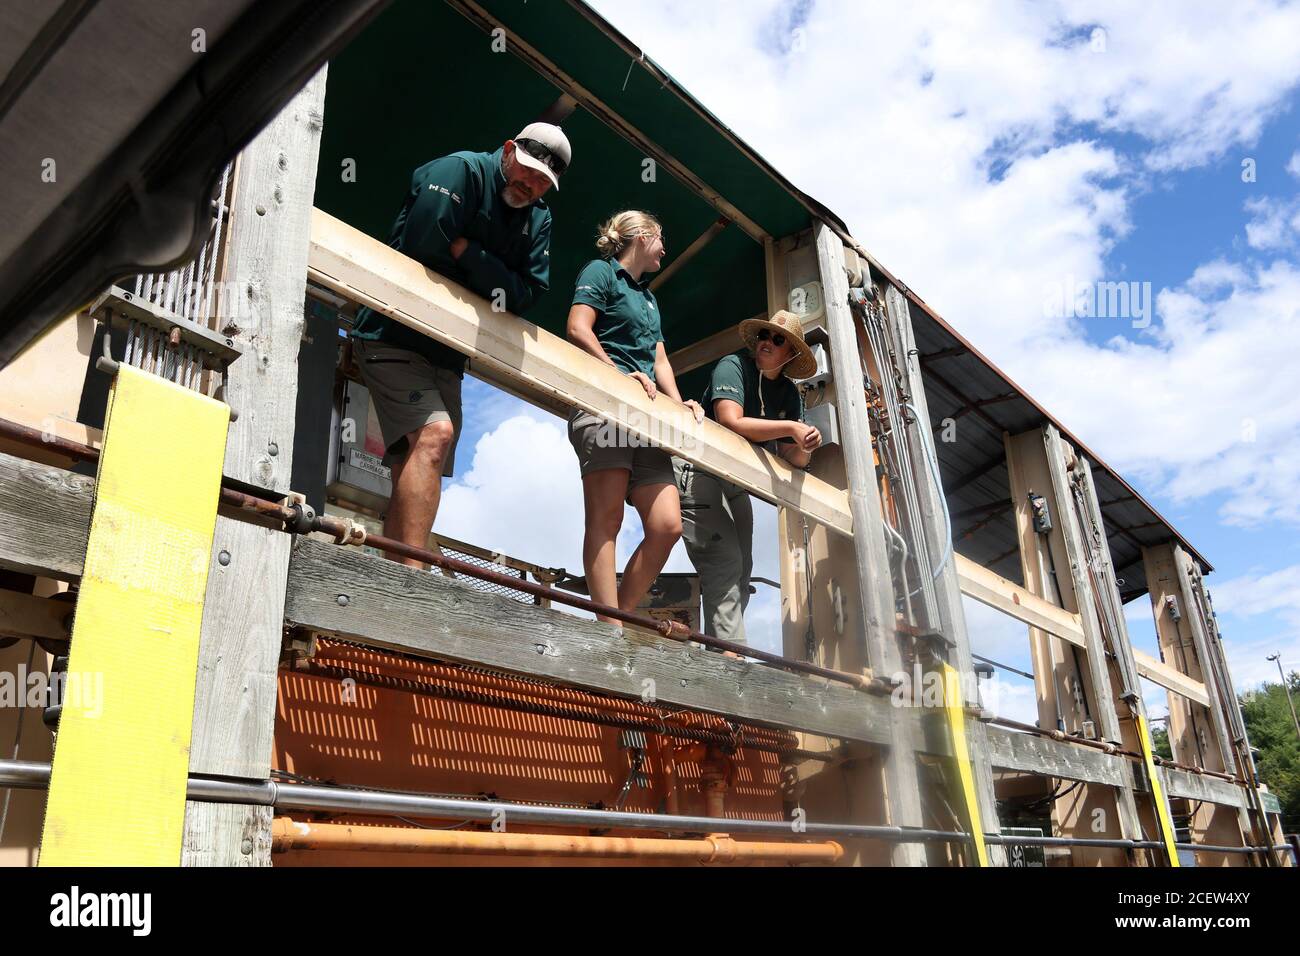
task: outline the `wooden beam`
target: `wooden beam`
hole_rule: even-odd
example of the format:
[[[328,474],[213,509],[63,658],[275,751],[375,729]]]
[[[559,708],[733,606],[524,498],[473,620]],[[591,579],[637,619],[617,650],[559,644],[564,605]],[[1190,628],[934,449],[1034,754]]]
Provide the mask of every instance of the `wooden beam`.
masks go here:
[[[590,113],[677,178],[688,188],[730,221],[735,223],[754,240],[761,243],[768,237],[764,229],[724,197],[719,191],[702,180],[684,164],[651,140],[630,122],[504,24],[473,0],[447,0],[451,5],[488,34],[498,31],[505,36],[507,50],[567,93]]]
[[[1191,678],[1172,667],[1135,648],[1132,651],[1139,675],[1166,689],[1204,706],[1209,706],[1208,693],[1204,684]]]
[[[836,384],[835,399],[854,528],[855,574],[861,599],[847,618],[846,631],[865,643],[868,664],[882,678],[901,673],[903,668],[896,630],[895,599],[880,496],[877,481],[863,381],[863,358],[848,300],[849,291],[843,242],[828,225],[818,222],[813,227],[818,276],[822,283],[832,376]],[[909,826],[922,826],[919,767],[915,756],[919,738],[916,724],[896,706],[890,710],[891,747],[884,760],[885,782],[891,824]],[[921,846],[899,843],[892,851],[895,865],[919,865],[926,859]]]
[[[530,607],[362,553],[311,539],[299,539],[289,569],[286,619],[372,645],[552,679],[597,691],[641,697],[645,676],[667,686],[664,702],[726,712],[772,726],[805,724],[825,736],[880,744],[888,742],[887,701],[844,687],[696,651],[676,642],[612,628],[559,612]],[[18,566],[27,573],[76,581],[82,571],[94,479],[0,453],[0,567]],[[994,767],[1101,783],[1114,778],[1113,763],[1128,764],[1124,758],[1060,741],[988,727],[989,759]],[[1242,788],[1216,778],[1164,768],[1169,796],[1246,807]],[[248,865],[257,859],[259,831],[245,816],[223,809],[249,853],[240,853],[235,865]],[[218,861],[213,845],[187,824],[186,854],[192,864]],[[502,613],[525,613],[532,623],[506,641],[499,626]],[[763,671],[757,700],[750,688],[758,670]],[[221,515],[217,527],[243,522]],[[683,664],[694,677],[681,686]],[[395,604],[390,596],[401,593],[410,603]],[[348,595],[347,606],[338,604],[338,594]]]
[[[506,312],[494,312],[483,298],[451,283],[414,260],[317,209],[312,216],[310,279],[349,299],[365,305],[470,356],[475,371],[491,380],[511,383],[523,392],[537,392],[604,418],[620,420],[636,436],[654,442],[711,473],[727,475],[728,479],[767,501],[787,505],[844,535],[852,535],[852,521],[846,493],[788,464],[709,419],[698,425],[686,408],[662,396],[653,403],[635,381],[546,330]]]
[[[253,315],[223,330],[246,345],[244,355],[230,366],[225,396],[241,414],[230,430],[224,474],[281,496],[290,490],[298,379],[297,360],[303,328],[310,225],[326,87],[326,68],[322,68],[241,154],[232,200],[231,229],[224,281],[246,294]],[[268,777],[273,749],[278,663],[282,637],[284,598],[291,539],[287,534],[253,524],[218,521],[205,601],[190,766],[191,772],[260,780]],[[190,801],[187,806],[183,859],[186,865],[270,865],[268,808],[229,808]]]
[[[650,289],[657,294],[659,289],[721,233],[731,223],[725,217],[721,217],[713,223],[698,237],[653,278],[650,283]]]
[[[1083,557],[1078,547],[1078,531],[1071,532],[1072,503],[1064,474],[1064,458],[1058,433],[1049,425],[1014,436],[1004,435],[1011,497],[1014,504],[1023,580],[1028,591],[1078,617],[1086,651],[1044,628],[1031,627],[1030,636],[1040,726],[1055,728],[1059,720],[1070,733],[1082,733],[1085,719],[1091,715],[1096,730],[1105,740],[1121,740],[1091,595],[1079,582]],[[1067,801],[1053,803],[1052,818],[1063,834],[1094,835],[1099,821],[1106,836],[1138,839],[1142,830],[1132,790],[1123,786],[1084,786]],[[1069,853],[1076,864],[1117,865],[1147,860],[1147,854],[1130,854],[1117,850],[1074,847]],[[1030,493],[1044,497],[1053,524],[1049,533],[1036,532],[1029,501]]]
[[[77,580],[82,573],[94,491],[94,479],[59,468],[0,453],[0,568],[67,581]]]
[[[994,767],[1031,773],[1055,778],[1080,781],[1116,787],[1133,787],[1132,764],[1126,758],[1099,750],[1033,734],[1012,731],[990,726],[987,733],[989,760]]]
[[[594,691],[645,699],[645,695],[666,704],[724,714],[771,726],[787,725],[840,738],[879,744],[889,742],[889,701],[834,682],[732,659],[639,630],[620,628],[549,609],[525,605],[442,576],[425,573],[351,549],[306,538],[297,540],[290,566],[285,616],[288,622],[366,644],[433,658],[544,678]]]
[[[1106,650],[1100,621],[1090,580],[1086,577],[1087,553],[1082,530],[1076,517],[1069,477],[1066,470],[1066,460],[1073,457],[1073,450],[1066,446],[1055,426],[1049,423],[1042,430],[1047,465],[1051,478],[1055,509],[1053,519],[1062,538],[1067,558],[1065,564],[1057,566],[1058,585],[1067,584],[1071,602],[1078,608],[1086,643],[1085,664],[1089,673],[1094,694],[1093,709],[1100,733],[1105,739],[1119,743],[1125,741],[1119,725],[1116,705],[1106,661]]]
[[[73,611],[73,605],[67,601],[60,601],[6,589],[0,589],[0,636],[62,640],[68,640],[71,633],[67,624]]]
[[[962,593],[1013,618],[1082,648],[1086,646],[1079,615],[1051,603],[959,554],[955,554],[954,558],[958,572]]]
[[[723,330],[682,348],[668,356],[675,374],[679,376],[713,362],[744,348],[738,323]],[[767,318],[767,313],[760,313],[752,318]]]
[[[962,556],[956,555],[963,593],[1020,621],[1048,632],[1081,648],[1086,648],[1080,617],[1041,599],[1010,581],[997,575]],[[1208,705],[1208,697],[1204,684],[1190,678],[1171,667],[1136,649],[1132,649],[1139,674],[1158,685],[1204,705]]]
[[[1168,767],[1160,769],[1165,776],[1166,791],[1170,797],[1214,804],[1244,810],[1249,810],[1249,802],[1245,789],[1237,784],[1219,778]],[[1239,842],[1235,845],[1245,845]]]

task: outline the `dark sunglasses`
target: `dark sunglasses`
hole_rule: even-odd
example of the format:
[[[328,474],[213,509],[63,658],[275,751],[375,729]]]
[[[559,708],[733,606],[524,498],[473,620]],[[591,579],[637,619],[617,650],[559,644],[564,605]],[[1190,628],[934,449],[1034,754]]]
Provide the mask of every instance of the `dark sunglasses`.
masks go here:
[[[515,146],[541,162],[558,175],[563,174],[567,168],[567,162],[553,152],[545,145],[537,141],[529,139],[520,139],[515,141]]]
[[[773,334],[769,329],[763,328],[758,331],[757,336],[757,340],[764,341],[771,340],[774,346],[781,347],[785,345],[787,341],[786,337],[781,333],[777,333]]]

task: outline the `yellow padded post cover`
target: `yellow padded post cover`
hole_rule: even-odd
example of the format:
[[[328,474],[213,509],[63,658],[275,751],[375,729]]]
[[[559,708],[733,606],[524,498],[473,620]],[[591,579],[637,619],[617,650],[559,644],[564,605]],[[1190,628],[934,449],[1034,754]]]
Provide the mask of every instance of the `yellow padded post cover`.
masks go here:
[[[117,372],[110,395],[85,561],[73,626],[67,681],[53,759],[39,863],[43,866],[130,865],[179,865],[180,861],[201,621],[230,413],[226,405],[123,364]]]

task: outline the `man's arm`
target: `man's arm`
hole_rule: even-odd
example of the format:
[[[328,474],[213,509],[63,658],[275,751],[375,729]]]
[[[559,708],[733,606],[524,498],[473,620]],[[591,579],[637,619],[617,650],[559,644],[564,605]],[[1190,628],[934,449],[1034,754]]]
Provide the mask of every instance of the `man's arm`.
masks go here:
[[[447,156],[434,161],[417,171],[419,176],[412,189],[417,190],[398,225],[402,236],[401,251],[436,270],[444,271],[457,260],[452,246],[465,242],[460,238],[472,210],[477,207],[481,193],[481,186],[465,161],[459,157]]]
[[[549,250],[551,231],[551,219],[547,215],[533,240],[526,269],[523,273],[513,270],[476,240],[468,239],[457,261],[469,279],[470,285],[481,294],[492,300],[498,289],[503,290],[506,309],[516,314],[524,314],[549,287]]]

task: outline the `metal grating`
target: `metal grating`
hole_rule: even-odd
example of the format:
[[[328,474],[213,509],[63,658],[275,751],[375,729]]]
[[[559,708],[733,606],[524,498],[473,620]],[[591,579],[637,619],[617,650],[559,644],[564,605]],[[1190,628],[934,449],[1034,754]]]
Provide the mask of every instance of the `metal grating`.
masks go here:
[[[503,562],[498,562],[478,555],[456,550],[442,544],[439,549],[449,557],[502,574],[509,574],[527,580],[526,570],[514,568]],[[538,605],[541,601],[531,594],[503,586],[483,579],[462,575],[457,579],[478,591],[495,594],[529,605]]]

